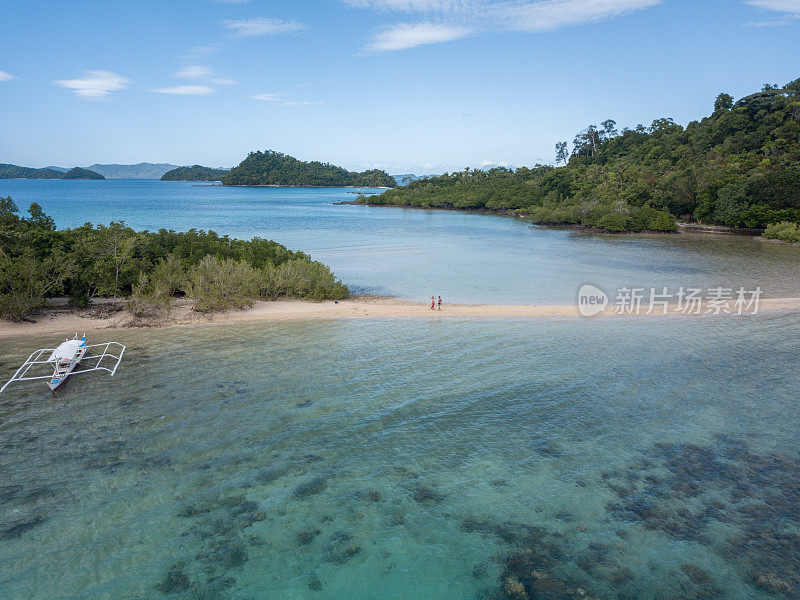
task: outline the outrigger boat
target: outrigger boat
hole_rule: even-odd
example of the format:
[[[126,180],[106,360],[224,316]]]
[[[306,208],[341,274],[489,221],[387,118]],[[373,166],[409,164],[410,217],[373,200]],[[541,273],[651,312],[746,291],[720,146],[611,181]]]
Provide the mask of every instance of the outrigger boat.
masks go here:
[[[79,340],[76,333],[73,339],[66,338],[56,349],[41,349],[34,352],[28,358],[19,368],[11,379],[0,388],[0,392],[4,391],[11,383],[40,379],[48,379],[47,384],[53,392],[64,383],[70,375],[101,370],[107,371],[113,376],[118,368],[125,350],[125,346],[116,342],[109,342],[91,345],[87,344],[85,333]],[[49,365],[54,369],[51,375],[37,374],[37,369],[41,369],[41,365]],[[108,350],[113,346],[118,353],[114,354]],[[49,352],[50,356],[46,359],[41,358]],[[101,364],[107,358],[106,364]],[[76,368],[82,363],[81,368]]]

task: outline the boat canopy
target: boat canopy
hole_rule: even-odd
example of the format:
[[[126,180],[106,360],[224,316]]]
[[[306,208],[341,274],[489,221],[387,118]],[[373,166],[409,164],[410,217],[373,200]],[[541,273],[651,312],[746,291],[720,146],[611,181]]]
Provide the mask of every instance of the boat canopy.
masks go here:
[[[82,345],[85,344],[85,340],[72,339],[64,342],[55,349],[47,360],[47,362],[54,362],[60,360],[74,360]]]

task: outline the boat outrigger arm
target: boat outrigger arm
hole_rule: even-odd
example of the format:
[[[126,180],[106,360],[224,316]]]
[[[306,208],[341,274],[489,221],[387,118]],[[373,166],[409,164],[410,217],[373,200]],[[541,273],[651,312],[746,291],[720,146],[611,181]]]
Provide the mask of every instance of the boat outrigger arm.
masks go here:
[[[55,349],[40,349],[32,353],[11,378],[0,389],[0,393],[13,383],[34,380],[49,380],[48,385],[53,391],[64,382],[71,375],[99,371],[108,371],[112,377],[118,368],[125,350],[125,346],[117,342],[108,342],[99,344],[87,345],[85,336],[79,340],[76,335],[75,340],[68,340]],[[39,365],[49,365],[53,370],[52,374],[36,374],[41,372]],[[51,353],[48,358],[42,359],[47,353]]]

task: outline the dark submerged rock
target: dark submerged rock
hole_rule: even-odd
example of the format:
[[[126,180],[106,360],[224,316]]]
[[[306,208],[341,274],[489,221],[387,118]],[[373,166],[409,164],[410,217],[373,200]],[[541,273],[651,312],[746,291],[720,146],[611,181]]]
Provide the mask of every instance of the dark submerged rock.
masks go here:
[[[293,497],[296,499],[304,499],[322,492],[327,488],[327,478],[323,476],[318,476],[296,487],[293,493]]]
[[[699,585],[706,586],[712,584],[713,580],[709,573],[696,565],[690,564],[684,564],[681,568],[682,571],[687,574],[690,580]]]
[[[304,530],[297,533],[296,538],[299,545],[307,545],[311,543],[321,532],[320,530],[315,528],[315,529]]]
[[[38,515],[29,519],[17,521],[0,528],[0,539],[12,539],[17,538],[46,521],[46,516]]]
[[[445,498],[443,495],[429,488],[423,487],[416,488],[412,494],[412,499],[421,504],[431,505],[441,503]]]
[[[343,564],[347,562],[352,558],[361,552],[361,547],[357,544],[351,543],[352,539],[352,535],[347,532],[337,532],[331,538],[325,552],[325,561],[337,564]]]
[[[324,588],[324,584],[316,574],[310,574],[308,582],[308,588],[313,591],[318,591]]]
[[[185,591],[189,589],[191,582],[189,576],[184,570],[185,566],[182,562],[172,566],[164,576],[162,580],[155,588],[159,591],[165,594],[171,594]]]
[[[791,591],[791,587],[788,582],[782,579],[776,575],[771,573],[759,575],[756,580],[756,586],[772,593],[789,594]]]

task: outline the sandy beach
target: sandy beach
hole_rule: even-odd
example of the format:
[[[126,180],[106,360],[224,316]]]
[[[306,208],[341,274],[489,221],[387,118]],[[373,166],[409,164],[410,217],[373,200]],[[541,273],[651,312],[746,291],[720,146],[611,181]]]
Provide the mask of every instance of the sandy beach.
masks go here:
[[[104,303],[87,310],[80,310],[57,307],[38,314],[29,322],[14,322],[0,319],[0,338],[27,335],[43,335],[78,331],[82,333],[98,330],[269,321],[327,319],[390,319],[395,318],[430,319],[545,318],[574,318],[578,319],[611,318],[703,317],[714,315],[705,304],[688,314],[675,305],[669,305],[666,311],[660,306],[651,311],[643,304],[639,314],[621,313],[612,305],[593,317],[582,317],[576,305],[514,305],[446,304],[442,310],[431,311],[428,304],[381,297],[362,296],[340,301],[313,302],[298,300],[258,301],[252,308],[203,315],[192,310],[191,300],[179,300],[168,317],[157,321],[137,320],[124,310],[116,309],[103,310]],[[759,313],[779,311],[800,311],[800,298],[769,298],[760,300]],[[742,318],[738,315],[724,312],[719,315],[730,318]]]

